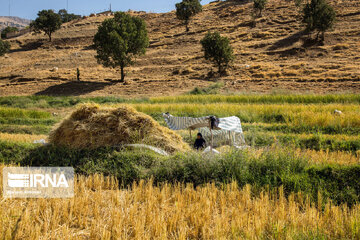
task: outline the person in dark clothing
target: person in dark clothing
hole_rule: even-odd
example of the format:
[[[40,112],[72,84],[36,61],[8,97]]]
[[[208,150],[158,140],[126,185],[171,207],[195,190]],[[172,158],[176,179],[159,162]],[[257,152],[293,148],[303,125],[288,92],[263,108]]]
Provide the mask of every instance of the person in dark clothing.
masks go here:
[[[80,70],[81,69],[77,68],[77,81],[80,81]]]
[[[206,144],[206,142],[204,138],[203,138],[201,133],[198,133],[197,135],[197,139],[195,140],[194,147],[197,151],[198,150],[205,148]]]

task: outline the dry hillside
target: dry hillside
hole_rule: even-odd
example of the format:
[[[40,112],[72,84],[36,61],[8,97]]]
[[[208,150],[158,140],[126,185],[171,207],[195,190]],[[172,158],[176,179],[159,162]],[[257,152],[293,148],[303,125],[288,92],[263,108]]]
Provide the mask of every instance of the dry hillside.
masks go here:
[[[293,3],[282,0],[270,0],[261,18],[257,19],[256,27],[251,27],[251,19],[252,3],[216,2],[204,6],[204,11],[192,19],[190,33],[185,34],[185,27],[175,17],[175,12],[160,14],[136,12],[131,12],[146,20],[149,32],[150,45],[145,56],[139,57],[135,65],[127,69],[127,79],[125,83],[115,82],[120,78],[118,69],[109,69],[98,65],[94,57],[95,51],[91,48],[92,40],[98,26],[106,17],[92,17],[65,24],[55,35],[52,43],[47,42],[45,36],[28,34],[11,40],[13,51],[0,59],[0,95],[19,95],[38,94],[61,95],[107,95],[140,96],[180,94],[188,91],[197,86],[208,86],[218,79],[224,81],[223,92],[264,92],[283,91],[324,93],[331,92],[360,92],[360,2],[356,0],[341,0],[331,1],[337,12],[337,22],[334,30],[326,34],[326,40],[323,46],[310,44],[302,33],[303,26],[299,23],[299,13]],[[229,37],[234,48],[236,59],[228,74],[220,79],[208,77],[212,66],[204,60],[199,41],[210,30],[216,30]],[[82,82],[74,82],[77,66],[81,69]]]
[[[30,20],[24,19],[17,17],[10,17],[0,16],[0,31],[1,31],[8,26],[12,27],[16,27],[20,29],[23,28],[24,28],[30,24]]]

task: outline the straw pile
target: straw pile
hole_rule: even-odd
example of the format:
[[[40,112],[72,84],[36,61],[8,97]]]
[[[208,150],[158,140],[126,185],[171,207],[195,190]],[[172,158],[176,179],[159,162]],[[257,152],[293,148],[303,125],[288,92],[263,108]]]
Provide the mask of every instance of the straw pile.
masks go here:
[[[83,104],[63,121],[50,133],[49,142],[53,144],[81,149],[86,148],[94,148],[106,146],[114,146],[137,143],[146,144],[160,148],[170,153],[178,151],[186,151],[191,148],[184,142],[180,136],[170,129],[163,127],[149,116],[143,113],[137,112],[134,108],[126,106],[122,106],[118,108],[101,108],[97,105],[93,104]]]

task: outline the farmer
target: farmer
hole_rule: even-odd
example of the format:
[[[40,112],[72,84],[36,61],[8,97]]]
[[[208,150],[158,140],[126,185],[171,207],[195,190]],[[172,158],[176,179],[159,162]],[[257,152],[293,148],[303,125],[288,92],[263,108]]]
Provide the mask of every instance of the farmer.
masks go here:
[[[203,138],[201,133],[198,133],[197,135],[197,139],[195,140],[194,147],[196,150],[200,150],[204,148],[205,148],[206,144],[206,142],[204,138]]]
[[[80,70],[81,69],[77,68],[77,81],[80,81]]]

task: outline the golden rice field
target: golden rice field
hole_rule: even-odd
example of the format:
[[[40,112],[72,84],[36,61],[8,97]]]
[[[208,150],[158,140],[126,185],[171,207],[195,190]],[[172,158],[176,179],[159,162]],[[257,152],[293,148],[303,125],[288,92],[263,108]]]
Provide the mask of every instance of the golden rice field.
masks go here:
[[[358,198],[358,188],[336,188],[332,193],[340,194],[341,203],[335,203],[315,191],[316,201],[305,194],[305,189],[285,196],[287,187],[255,187],[266,178],[255,179],[253,185],[238,185],[231,177],[228,184],[208,183],[195,187],[189,184],[163,182],[155,185],[151,180],[140,180],[123,188],[114,175],[109,177],[91,172],[87,175],[76,175],[75,198],[69,199],[0,199],[0,239],[280,239],[360,239],[360,206],[358,200],[346,206],[345,201]],[[336,182],[331,174],[322,180],[322,174],[328,174],[327,169],[343,175],[339,177],[345,184],[348,178],[355,179],[360,160],[360,95],[298,96],[214,96],[187,96],[159,97],[144,100],[119,102],[105,101],[102,106],[118,107],[122,105],[129,105],[139,111],[150,115],[162,125],[165,125],[160,113],[169,112],[175,116],[190,116],[194,117],[212,115],[223,117],[235,115],[241,119],[247,143],[250,147],[245,151],[249,159],[259,162],[257,166],[262,167],[277,166],[262,159],[269,152],[273,153],[272,161],[276,161],[276,155],[286,158],[289,150],[289,159],[306,159],[306,165],[302,171],[306,174],[307,168],[314,168],[313,172],[319,181]],[[33,152],[34,159],[42,154],[62,160],[62,155],[55,156],[58,152],[50,148],[37,151],[37,145],[32,144],[35,140],[48,139],[48,131],[73,111],[74,107],[66,106],[72,99],[57,99],[61,107],[50,107],[49,102],[55,99],[39,99],[44,107],[37,107],[36,103],[29,102],[29,107],[0,107],[0,146],[5,148],[4,152],[0,151],[0,159],[16,159],[8,164],[21,163],[27,152]],[[134,154],[130,153],[111,152],[103,155],[102,161],[120,161],[117,154]],[[74,152],[68,155],[72,162],[78,156],[82,157],[81,163],[94,160],[85,154]],[[176,132],[189,144],[193,143],[195,131],[191,139],[187,130]],[[298,175],[295,170],[279,177],[284,180],[308,175]],[[227,146],[216,149],[225,155],[231,156],[231,148]],[[165,165],[176,170],[172,174],[176,175],[182,168],[171,165]],[[196,172],[190,172],[190,176],[198,177]],[[334,110],[340,110],[343,114],[335,114]],[[0,162],[0,173],[5,164]],[[87,163],[86,167],[92,168],[92,163]],[[150,169],[144,167],[144,174]],[[2,183],[2,176],[0,176],[0,187]],[[318,148],[311,148],[318,143]],[[191,164],[190,158],[186,164]],[[309,185],[315,182],[309,180]],[[160,171],[156,173],[162,176]]]
[[[299,155],[304,155],[308,157],[311,161],[312,163],[317,164],[338,164],[343,165],[360,164],[360,151],[358,151],[355,155],[348,152],[340,151],[334,151],[332,152],[327,149],[328,150],[319,150],[319,151],[307,149],[305,150],[298,149],[296,150]]]
[[[246,122],[267,121],[273,121],[279,116],[281,121],[294,126],[307,126],[312,127],[316,126],[321,127],[331,126],[346,127],[360,127],[360,104],[311,104],[307,105],[289,104],[251,104],[217,103],[204,104],[186,103],[167,103],[157,104],[141,103],[139,104],[130,104],[139,111],[149,114],[157,114],[165,112],[169,112],[174,115],[198,116],[215,115],[220,117],[236,115]],[[333,114],[335,110],[343,111],[342,115]]]
[[[42,135],[24,134],[14,134],[4,133],[0,133],[0,140],[15,142],[30,143],[32,143],[36,140],[38,140],[42,139],[46,140],[48,136],[46,135]]]
[[[236,183],[227,184],[221,189],[212,184],[195,188],[190,185],[177,184],[173,185],[167,184],[160,186],[153,186],[152,182],[141,181],[126,189],[119,189],[116,180],[98,175],[87,176],[77,176],[77,183],[75,187],[75,197],[71,199],[35,199],[17,200],[2,199],[0,206],[0,239],[7,239],[360,239],[360,205],[355,205],[350,209],[346,205],[336,206],[330,203],[321,204],[321,197],[316,205],[300,194],[294,194],[287,198],[283,194],[282,188],[269,192],[264,190],[258,197],[253,197],[251,193],[251,186],[247,185],[241,190]]]

